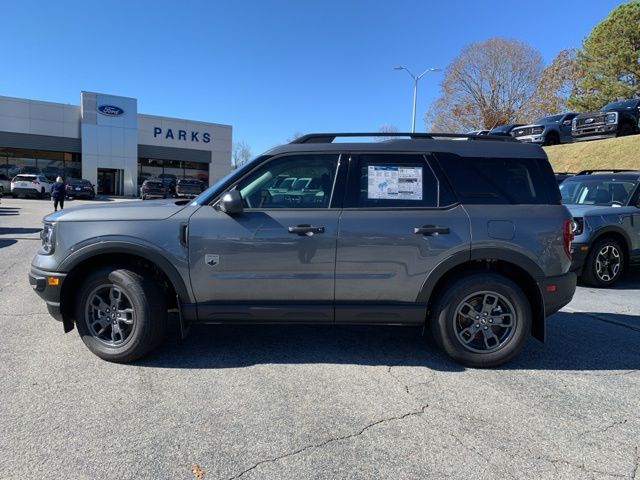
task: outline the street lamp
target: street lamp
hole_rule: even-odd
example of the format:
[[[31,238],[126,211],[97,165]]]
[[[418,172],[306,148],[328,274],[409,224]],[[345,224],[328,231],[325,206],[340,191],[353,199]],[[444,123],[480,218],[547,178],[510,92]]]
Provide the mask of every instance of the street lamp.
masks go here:
[[[413,109],[412,114],[412,133],[415,133],[415,122],[416,110],[417,94],[418,82],[426,73],[431,72],[441,71],[441,69],[432,67],[427,69],[418,76],[415,75],[404,66],[398,66],[393,68],[396,70],[405,70],[414,81]]]

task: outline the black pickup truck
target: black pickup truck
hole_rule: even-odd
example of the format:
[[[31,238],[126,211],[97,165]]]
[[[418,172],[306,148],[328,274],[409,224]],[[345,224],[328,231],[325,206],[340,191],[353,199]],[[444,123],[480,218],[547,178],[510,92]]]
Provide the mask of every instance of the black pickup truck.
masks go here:
[[[613,102],[605,105],[597,112],[590,112],[581,114],[573,119],[572,128],[572,136],[575,141],[588,140],[611,137],[622,136],[640,133],[640,98]]]

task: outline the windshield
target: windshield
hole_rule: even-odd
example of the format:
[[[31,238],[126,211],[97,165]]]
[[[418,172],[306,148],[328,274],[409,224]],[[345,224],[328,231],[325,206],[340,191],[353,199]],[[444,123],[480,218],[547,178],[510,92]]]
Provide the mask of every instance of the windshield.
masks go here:
[[[192,206],[201,205],[208,203],[218,190],[235,178],[241,176],[253,167],[256,161],[264,159],[266,156],[259,156],[246,163],[234,170],[232,170],[226,175],[220,179],[218,181],[195,198],[191,204]]]
[[[588,178],[590,179],[575,179],[565,180],[559,187],[561,194],[563,204],[586,205],[611,206],[625,206],[637,182],[629,180],[597,179]]]
[[[563,115],[553,115],[555,116],[550,116],[544,117],[536,121],[536,124],[544,124],[556,122],[560,121]]]
[[[625,100],[623,101],[612,102],[602,107],[602,111],[614,110],[625,109],[631,109],[635,107],[639,100]]]
[[[490,130],[490,133],[508,133],[513,127],[513,125],[509,124],[506,125],[498,126]]]

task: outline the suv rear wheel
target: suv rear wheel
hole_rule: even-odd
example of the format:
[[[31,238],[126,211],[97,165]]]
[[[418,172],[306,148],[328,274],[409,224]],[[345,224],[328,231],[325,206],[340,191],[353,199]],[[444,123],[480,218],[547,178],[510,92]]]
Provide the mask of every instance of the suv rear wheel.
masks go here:
[[[601,238],[592,245],[591,250],[587,258],[581,278],[587,285],[598,287],[607,287],[612,285],[618,281],[624,270],[625,264],[625,259],[623,250],[619,242],[611,238]]]
[[[468,275],[450,284],[437,301],[431,321],[431,329],[437,343],[455,360],[467,366],[480,368],[497,366],[507,362],[520,352],[524,346],[531,329],[531,310],[529,302],[520,288],[512,280],[497,274],[488,273]]]
[[[126,269],[103,268],[88,276],[80,288],[76,310],[77,327],[82,340],[93,353],[106,360],[116,362],[130,362],[143,356],[156,347],[164,337],[167,323],[167,311],[163,293],[157,284],[139,273]]]

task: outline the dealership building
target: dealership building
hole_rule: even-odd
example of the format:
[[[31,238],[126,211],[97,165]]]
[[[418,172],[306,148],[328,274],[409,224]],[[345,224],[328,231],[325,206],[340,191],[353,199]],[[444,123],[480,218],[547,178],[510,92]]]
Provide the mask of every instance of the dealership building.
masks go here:
[[[80,106],[0,96],[0,173],[12,177],[19,173],[41,172],[50,179],[57,177],[87,179],[97,186],[98,193],[119,196],[137,195],[138,187],[145,178],[160,176],[193,177],[204,181],[207,186],[226,174],[231,168],[232,127],[227,125],[142,114],[137,112],[137,99],[83,91],[80,96]]]

